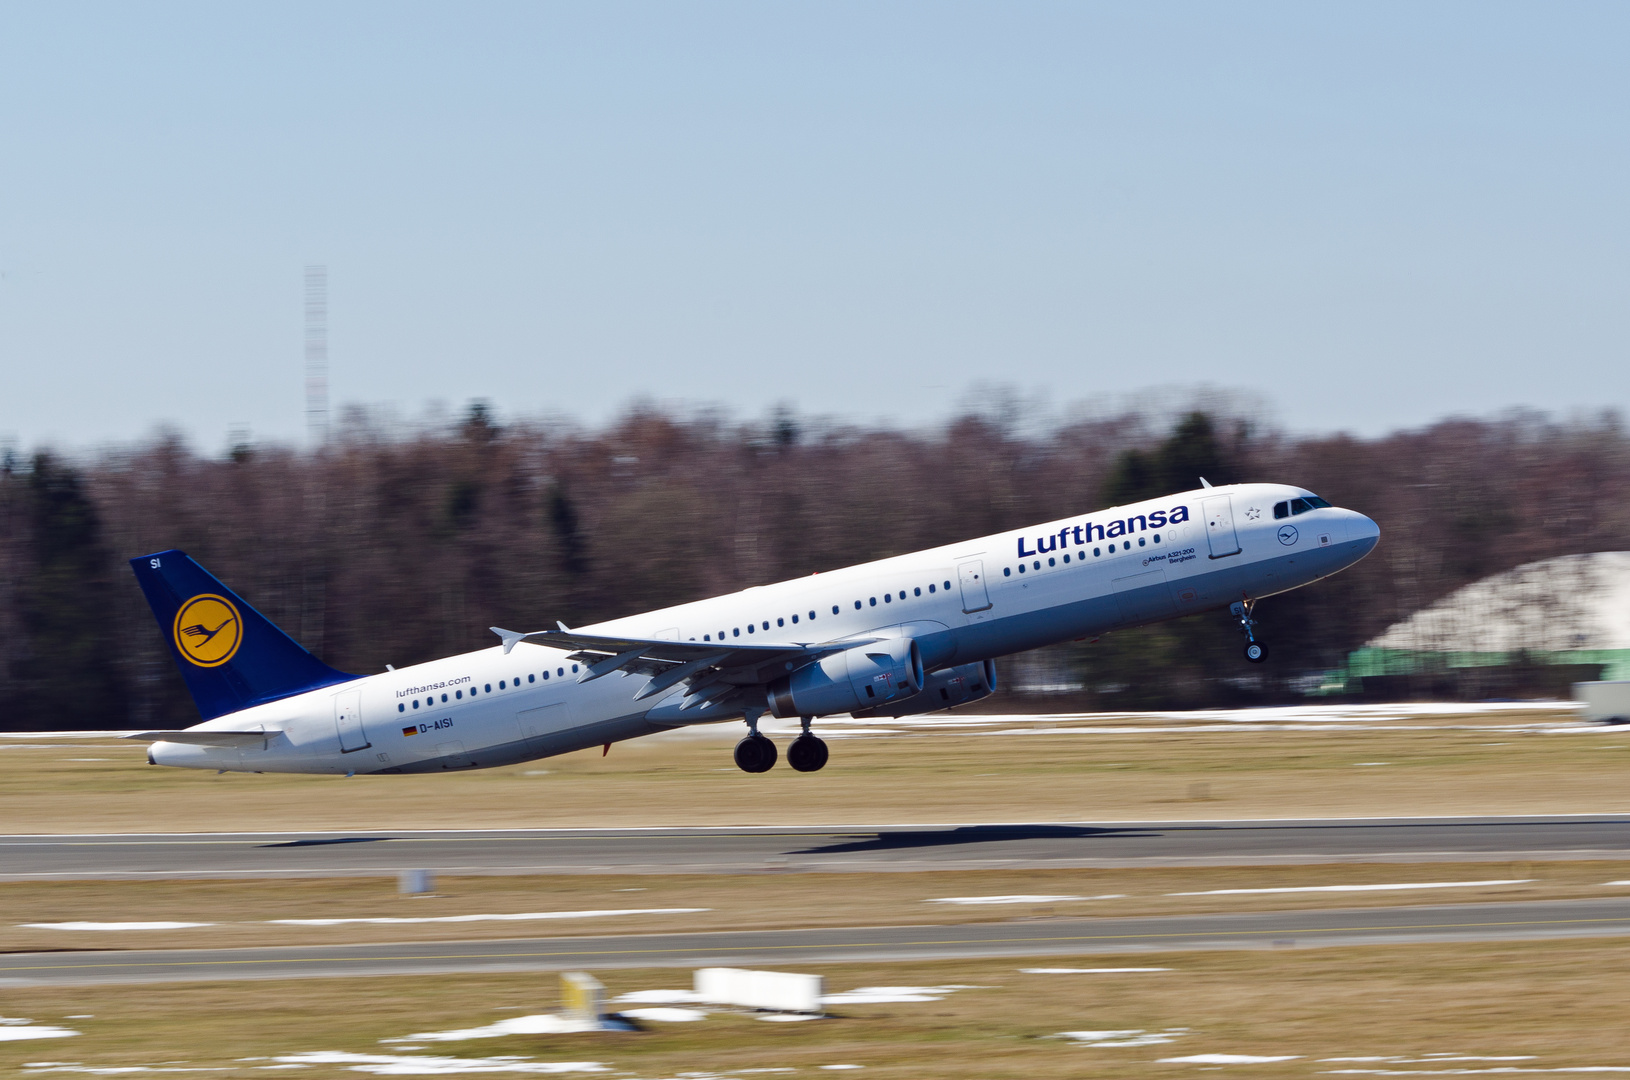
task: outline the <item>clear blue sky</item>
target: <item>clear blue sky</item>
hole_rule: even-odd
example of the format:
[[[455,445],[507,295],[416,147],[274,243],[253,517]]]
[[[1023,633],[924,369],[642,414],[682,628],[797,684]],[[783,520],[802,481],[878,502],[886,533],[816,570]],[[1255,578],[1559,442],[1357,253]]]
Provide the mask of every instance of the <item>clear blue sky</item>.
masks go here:
[[[329,265],[333,399],[421,415],[429,403],[491,398],[500,416],[564,414],[599,423],[635,399],[720,404],[749,417],[784,402],[803,412],[910,426],[935,422],[987,387],[1003,385],[1056,406],[1108,404],[1146,388],[1211,385],[1239,390],[1291,429],[1372,432],[1519,405],[1565,411],[1630,405],[1630,5],[1619,3],[798,4],[2,3],[0,26],[0,439],[81,449],[139,437],[168,422],[213,452],[240,423],[261,440],[302,438],[302,269],[310,261]]]

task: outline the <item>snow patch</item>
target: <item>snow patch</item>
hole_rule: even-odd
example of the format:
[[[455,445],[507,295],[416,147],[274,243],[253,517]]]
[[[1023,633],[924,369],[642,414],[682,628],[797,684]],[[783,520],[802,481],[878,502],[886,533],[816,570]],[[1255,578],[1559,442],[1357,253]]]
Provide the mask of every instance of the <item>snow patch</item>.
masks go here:
[[[1021,973],[1030,974],[1095,974],[1165,972],[1172,970],[1164,967],[1104,967],[1102,968],[1031,968],[1019,969]]]
[[[1500,886],[1530,883],[1535,879],[1500,879],[1492,880],[1425,883],[1396,883],[1378,884],[1229,889],[1169,893],[1168,896],[1191,896],[1327,892],[1352,892],[1410,890]]]
[[[1138,1029],[1068,1031],[1059,1033],[1059,1037],[1071,1040],[1074,1045],[1097,1047],[1135,1047],[1170,1043],[1187,1033],[1187,1029],[1180,1028],[1157,1032],[1150,1032]]]
[[[821,1000],[823,1005],[834,1005],[929,1002],[941,1000],[950,993],[962,989],[971,989],[979,987],[960,985],[918,987],[914,986],[891,986],[863,987],[847,992],[823,996]]]
[[[298,926],[335,926],[349,924],[365,924],[386,925],[429,923],[463,923],[487,921],[528,921],[590,918],[631,915],[698,913],[711,910],[706,908],[662,908],[658,909],[617,909],[499,914],[478,914],[451,916],[401,917],[372,917],[268,920],[270,924]],[[201,924],[166,924],[171,925],[205,925]]]
[[[17,924],[23,928],[30,928],[73,931],[124,931],[175,930],[213,926],[213,923],[160,921],[144,922],[106,922],[71,921],[67,922]]]
[[[70,1037],[80,1035],[76,1030],[55,1026],[35,1024],[31,1019],[0,1017],[0,1042],[19,1041]]]
[[[276,1057],[275,1061],[285,1064],[346,1066],[350,1071],[395,1076],[424,1075],[449,1075],[467,1073],[509,1073],[554,1074],[604,1072],[609,1068],[600,1062],[537,1062],[523,1057],[465,1058],[352,1053],[335,1051],[316,1051]]]
[[[1219,1065],[1234,1064],[1261,1064],[1285,1062],[1298,1059],[1299,1055],[1262,1056],[1258,1055],[1226,1054],[1212,1053],[1170,1058],[1158,1059],[1163,1063],[1215,1064]]]
[[[701,1003],[705,1000],[693,990],[677,989],[654,989],[626,993],[612,1000],[619,1003],[670,1004],[693,1003]]]
[[[1118,897],[1088,897],[1072,895],[1035,895],[1014,894],[1006,895],[955,897],[927,899],[923,902],[933,903],[968,905],[1030,904],[1081,901],[1089,899],[1105,899]]]
[[[706,1019],[708,1014],[702,1010],[678,1007],[650,1007],[622,1011],[620,1015],[632,1019],[657,1022],[694,1022]]]
[[[602,1029],[600,1023],[571,1019],[555,1014],[547,1013],[507,1018],[485,1026],[436,1032],[424,1032],[381,1041],[388,1043],[440,1042],[502,1037],[514,1035],[571,1033]]]

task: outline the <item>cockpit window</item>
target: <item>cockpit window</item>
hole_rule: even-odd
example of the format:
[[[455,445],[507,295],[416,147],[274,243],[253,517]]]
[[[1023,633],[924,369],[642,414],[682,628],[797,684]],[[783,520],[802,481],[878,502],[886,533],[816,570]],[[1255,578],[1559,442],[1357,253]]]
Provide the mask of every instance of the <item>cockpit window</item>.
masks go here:
[[[1281,501],[1274,506],[1273,514],[1275,519],[1281,519],[1290,516],[1289,501]]]
[[[1290,511],[1292,515],[1298,515],[1319,508],[1327,508],[1331,506],[1329,502],[1317,496],[1308,496],[1290,501]],[[1281,516],[1276,506],[1276,517]]]

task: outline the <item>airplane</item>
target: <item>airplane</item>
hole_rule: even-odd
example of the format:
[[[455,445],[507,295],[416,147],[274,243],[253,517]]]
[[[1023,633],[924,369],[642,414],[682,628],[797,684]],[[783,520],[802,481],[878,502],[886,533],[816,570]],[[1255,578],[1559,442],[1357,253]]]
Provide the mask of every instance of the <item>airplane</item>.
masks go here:
[[[748,733],[734,748],[734,763],[746,773],[766,773],[779,757],[774,742],[758,730],[761,717],[799,718],[802,733],[788,745],[787,762],[797,772],[817,772],[828,762],[828,746],[810,728],[822,716],[897,717],[970,704],[997,690],[996,657],[1227,606],[1245,637],[1245,659],[1258,664],[1268,657],[1254,614],[1258,600],[1327,578],[1364,558],[1380,540],[1377,523],[1358,512],[1333,506],[1302,487],[1271,484],[1209,485],[1193,490],[577,628],[518,631],[492,627],[500,642],[486,649],[365,676],[340,672],[320,661],[179,549],[138,557],[130,562],[204,722],[184,730],[137,731],[123,737],[150,742],[149,764],[226,771],[357,775],[438,772],[511,765],[697,724],[743,719]]]

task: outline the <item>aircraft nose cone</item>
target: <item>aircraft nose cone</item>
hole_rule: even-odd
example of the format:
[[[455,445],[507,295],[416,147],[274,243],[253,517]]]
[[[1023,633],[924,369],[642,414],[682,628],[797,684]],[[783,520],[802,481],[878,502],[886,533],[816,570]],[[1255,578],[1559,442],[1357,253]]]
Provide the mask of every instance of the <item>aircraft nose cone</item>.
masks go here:
[[[1366,554],[1375,547],[1378,542],[1380,534],[1379,526],[1373,519],[1361,514],[1354,513],[1353,518],[1349,526],[1349,533],[1351,540],[1363,543]]]

